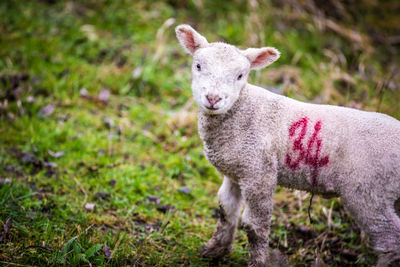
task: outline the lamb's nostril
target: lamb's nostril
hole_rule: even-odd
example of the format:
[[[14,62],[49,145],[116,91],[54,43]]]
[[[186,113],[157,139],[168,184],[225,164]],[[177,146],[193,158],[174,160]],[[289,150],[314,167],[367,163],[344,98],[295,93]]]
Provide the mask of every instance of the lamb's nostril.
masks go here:
[[[211,105],[212,106],[213,106],[221,100],[222,98],[216,95],[213,95],[207,94],[206,97],[208,101]]]

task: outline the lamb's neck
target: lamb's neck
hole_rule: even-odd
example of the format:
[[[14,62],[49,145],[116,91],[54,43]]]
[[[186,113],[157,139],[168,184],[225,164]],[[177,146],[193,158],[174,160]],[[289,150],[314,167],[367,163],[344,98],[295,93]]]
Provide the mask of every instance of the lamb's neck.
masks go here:
[[[248,100],[249,94],[247,85],[242,90],[239,97],[232,107],[227,113],[214,115],[205,113],[205,112],[199,109],[199,114],[198,112],[199,119],[198,123],[200,136],[205,142],[209,138],[215,138],[215,133],[219,131],[224,131],[227,127],[230,128],[234,125],[238,125],[244,121],[251,121],[251,112],[249,112],[249,108],[253,108],[245,104]]]
[[[247,131],[262,131],[265,133],[274,133],[272,129],[276,129],[282,119],[282,113],[284,98],[261,88],[248,84],[242,90],[238,99],[227,113],[218,115],[211,115],[199,110],[199,119],[198,123],[200,136],[205,143],[214,139],[219,136],[223,136],[226,138],[237,136],[240,132]]]

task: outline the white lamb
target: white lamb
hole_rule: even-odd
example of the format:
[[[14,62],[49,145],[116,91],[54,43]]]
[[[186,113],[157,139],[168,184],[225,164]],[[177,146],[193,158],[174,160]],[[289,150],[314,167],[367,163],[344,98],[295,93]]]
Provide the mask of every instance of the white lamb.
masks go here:
[[[268,266],[268,242],[274,190],[277,185],[303,190],[327,196],[341,196],[344,205],[361,228],[369,237],[374,248],[379,254],[378,266],[386,266],[400,258],[400,122],[387,115],[328,105],[320,105],[304,103],[272,93],[262,88],[248,84],[247,80],[250,70],[263,68],[277,60],[280,54],[276,49],[269,47],[242,50],[225,43],[210,43],[187,24],[176,27],[177,38],[185,50],[193,56],[192,75],[192,92],[199,107],[198,126],[207,159],[225,176],[218,194],[221,212],[215,232],[202,251],[203,256],[218,257],[230,251],[243,201],[245,205],[242,221],[248,236],[250,247],[249,266]]]

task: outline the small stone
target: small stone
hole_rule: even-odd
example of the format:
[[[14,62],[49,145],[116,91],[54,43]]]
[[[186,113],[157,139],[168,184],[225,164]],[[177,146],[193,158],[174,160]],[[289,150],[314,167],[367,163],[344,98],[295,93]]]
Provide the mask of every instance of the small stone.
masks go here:
[[[93,203],[86,203],[85,205],[85,209],[88,211],[93,211],[95,206],[95,204]]]
[[[88,92],[86,88],[82,88],[80,91],[80,96],[83,97],[87,97],[88,96]]]
[[[45,117],[49,116],[53,113],[55,109],[55,105],[53,104],[49,104],[51,105],[47,105],[41,109],[38,113],[38,116],[41,117]]]
[[[110,92],[107,88],[103,88],[105,89],[102,89],[98,95],[98,100],[102,101],[103,103],[107,104],[110,96]]]

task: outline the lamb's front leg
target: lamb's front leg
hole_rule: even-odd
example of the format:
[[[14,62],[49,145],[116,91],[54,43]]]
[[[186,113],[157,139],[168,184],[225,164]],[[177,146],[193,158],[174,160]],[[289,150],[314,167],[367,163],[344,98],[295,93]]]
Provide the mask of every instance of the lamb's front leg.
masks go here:
[[[241,181],[240,186],[245,204],[245,209],[242,216],[242,223],[247,235],[250,248],[250,252],[248,265],[260,267],[263,266],[270,266],[275,265],[270,262],[268,257],[269,247],[270,221],[273,209],[273,195],[276,184],[276,175],[267,175],[265,176],[261,176]]]
[[[218,196],[220,207],[220,216],[218,220],[217,225],[212,237],[201,250],[201,254],[206,257],[220,257],[230,252],[234,238],[234,235],[237,227],[238,219],[241,209],[242,198],[239,186],[228,178],[224,177],[223,183],[218,192]]]

